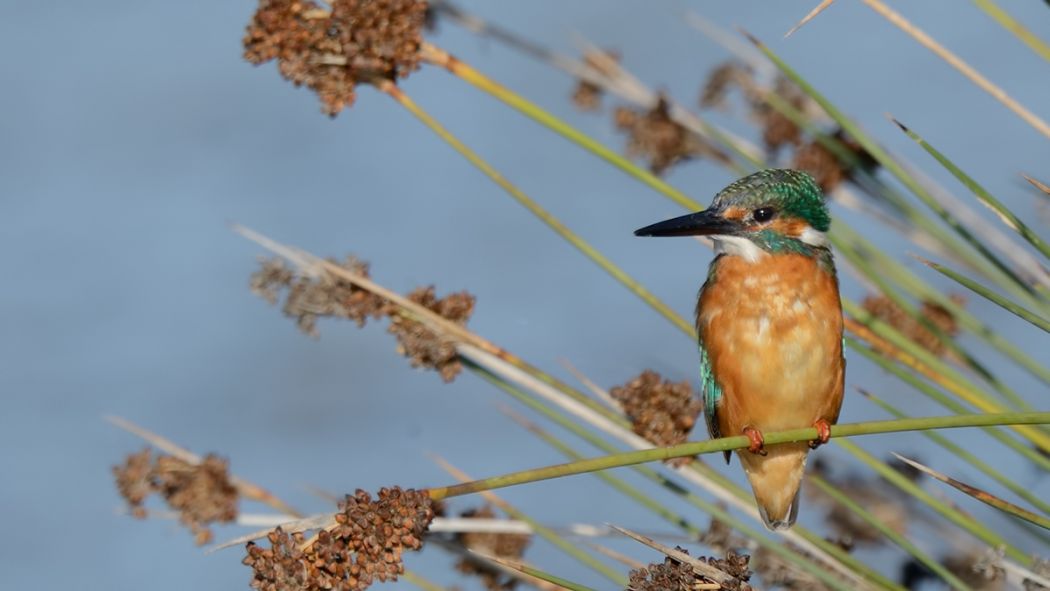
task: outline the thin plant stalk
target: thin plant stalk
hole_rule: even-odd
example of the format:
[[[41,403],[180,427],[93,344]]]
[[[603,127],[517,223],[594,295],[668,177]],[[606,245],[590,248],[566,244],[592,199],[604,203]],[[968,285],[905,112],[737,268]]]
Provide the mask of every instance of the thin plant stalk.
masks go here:
[[[921,136],[909,127],[896,120],[892,119],[908,137],[914,141],[951,173],[965,186],[971,191],[980,202],[994,212],[1004,224],[1016,232],[1046,257],[1050,259],[1050,246],[1019,217],[975,180],[967,174],[942,153],[931,145]]]
[[[512,518],[527,523],[537,535],[543,538],[568,555],[618,585],[625,586],[627,581],[621,574],[582,549],[577,545],[571,543],[552,529],[548,528],[488,490],[480,491],[486,499]],[[438,464],[457,479],[470,482],[469,476],[440,457],[434,457]],[[431,499],[437,500],[432,494]]]
[[[1050,519],[1027,510],[978,488],[964,483],[946,475],[918,462],[902,456],[898,454],[894,454],[897,458],[910,466],[935,479],[950,486],[987,505],[1012,516],[1030,523],[1046,530],[1050,530]]]
[[[1046,332],[1050,332],[1050,320],[1049,320],[994,292],[976,281],[942,265],[925,259],[919,259],[922,263],[1004,309],[1009,312]]]
[[[747,436],[734,436],[662,447],[612,454],[579,461],[522,471],[456,485],[432,488],[428,491],[432,499],[438,500],[527,483],[637,464],[746,448],[751,444]],[[835,425],[831,427],[831,438],[837,438],[924,430],[1016,424],[1050,424],[1050,412],[1029,412],[1025,413],[977,414],[890,420]],[[766,445],[812,441],[818,437],[817,429],[811,427],[763,433]]]
[[[1019,21],[1015,19],[1001,8],[992,0],[973,0],[974,4],[1004,28],[1013,34],[1024,43],[1035,53],[1045,60],[1050,61],[1050,46],[1027,28]]]
[[[475,152],[467,146],[393,84],[388,82],[377,86],[412,114],[462,156],[557,233],[668,320],[688,334],[694,333],[692,325],[634,279],[538,204],[510,182]]]
[[[1032,557],[1019,549],[1007,540],[978,521],[936,498],[903,475],[847,439],[843,439],[833,442],[849,452],[895,486],[927,506],[949,521],[983,542],[996,549],[1002,548],[1007,556],[1026,567],[1032,566]]]
[[[972,410],[914,376],[881,355],[861,345],[853,339],[847,338],[847,344],[854,350],[860,353],[947,409],[960,414],[966,414]],[[1050,459],[1028,446],[1010,436],[1001,429],[993,427],[986,427],[982,429],[991,436],[1030,461],[1041,470],[1050,470]]]
[[[681,484],[645,465],[638,465],[630,467],[645,478],[665,488],[701,510],[747,536],[758,544],[799,568],[821,580],[830,587],[842,591],[849,591],[855,588],[833,576],[827,568],[791,550],[788,546],[770,539],[756,529],[752,528],[719,505],[705,500],[690,491]],[[515,386],[479,366],[476,371],[484,378],[527,406],[606,453],[615,453],[618,449],[562,414],[534,399]],[[890,580],[869,569],[863,564],[833,545],[831,547],[840,551],[841,555],[834,558],[883,588],[903,590]],[[796,525],[797,534],[806,529]],[[580,455],[573,451],[574,458]],[[840,574],[852,574],[846,571]]]
[[[1050,516],[1050,504],[1024,487],[969,451],[964,447],[955,443],[946,437],[935,431],[922,431],[924,436],[962,460],[980,471],[1044,513]],[[907,418],[908,415],[886,401],[866,391],[861,390],[862,394],[870,401],[896,418]]]
[[[891,528],[887,524],[833,485],[818,475],[812,474],[807,476],[807,482],[813,485],[833,500],[847,508],[869,525],[881,533],[889,540],[910,555],[943,580],[953,589],[962,590],[972,589],[953,574],[938,561],[926,553],[900,533]]]
[[[1050,139],[1050,125],[1029,110],[1007,94],[1004,90],[993,83],[971,66],[880,0],[861,0],[867,5],[968,78],[977,86],[989,94],[1044,136]]]

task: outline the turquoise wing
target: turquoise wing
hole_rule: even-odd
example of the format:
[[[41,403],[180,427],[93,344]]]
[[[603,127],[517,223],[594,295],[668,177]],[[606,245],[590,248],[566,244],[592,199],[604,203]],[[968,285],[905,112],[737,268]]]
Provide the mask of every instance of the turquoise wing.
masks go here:
[[[701,340],[700,344],[700,384],[705,421],[711,438],[717,438],[721,436],[718,426],[717,409],[722,396],[722,390],[717,381],[708,355]],[[732,454],[727,450],[724,454],[726,462],[729,463]]]

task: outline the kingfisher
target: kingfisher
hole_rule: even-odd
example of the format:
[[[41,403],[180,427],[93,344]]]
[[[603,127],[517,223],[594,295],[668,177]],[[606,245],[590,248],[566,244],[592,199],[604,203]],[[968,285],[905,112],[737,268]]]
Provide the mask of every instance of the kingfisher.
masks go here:
[[[835,267],[826,234],[831,222],[822,191],[810,175],[793,169],[763,170],[736,181],[719,192],[707,209],[644,227],[634,233],[638,236],[709,236],[714,242],[716,254],[697,298],[696,323],[700,353],[700,380],[706,426],[711,438],[746,435],[750,446],[737,452],[766,527],[776,531],[792,527],[799,509],[799,492],[808,453],[830,438],[830,426],[838,420],[844,392],[843,319]],[[816,427],[817,440],[765,447],[763,432]],[[728,464],[732,455],[727,451],[724,458]]]

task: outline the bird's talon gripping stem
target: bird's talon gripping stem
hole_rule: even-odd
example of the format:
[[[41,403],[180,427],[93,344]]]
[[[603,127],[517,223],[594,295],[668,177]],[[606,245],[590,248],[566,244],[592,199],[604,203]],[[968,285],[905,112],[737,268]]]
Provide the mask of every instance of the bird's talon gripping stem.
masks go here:
[[[750,443],[747,449],[752,453],[764,456],[768,453],[764,448],[764,438],[761,432],[753,427],[748,426],[743,429],[743,434],[749,439]]]
[[[814,423],[814,427],[817,429],[818,435],[817,439],[810,441],[809,444],[810,449],[815,449],[821,445],[825,444],[829,441],[831,432],[830,424],[824,419],[819,419]]]

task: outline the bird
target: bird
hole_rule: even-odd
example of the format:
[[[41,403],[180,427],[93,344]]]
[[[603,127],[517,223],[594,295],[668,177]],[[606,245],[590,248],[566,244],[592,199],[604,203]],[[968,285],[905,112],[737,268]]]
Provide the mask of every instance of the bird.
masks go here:
[[[827,235],[831,221],[824,194],[810,174],[790,169],[766,169],[742,178],[718,192],[707,209],[636,229],[636,236],[709,236],[713,241],[716,253],[697,298],[696,325],[700,354],[700,386],[706,425],[711,438],[745,435],[749,440],[748,448],[736,450],[766,527],[772,530],[784,530],[794,525],[799,509],[799,492],[809,451],[828,441],[842,406],[846,363],[843,351],[843,318],[836,271]],[[767,432],[815,426],[818,436],[814,441],[765,446],[763,432]],[[726,450],[725,459],[728,465],[732,454]]]

